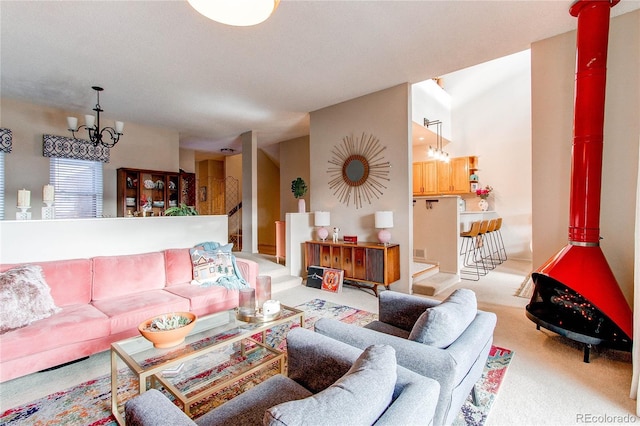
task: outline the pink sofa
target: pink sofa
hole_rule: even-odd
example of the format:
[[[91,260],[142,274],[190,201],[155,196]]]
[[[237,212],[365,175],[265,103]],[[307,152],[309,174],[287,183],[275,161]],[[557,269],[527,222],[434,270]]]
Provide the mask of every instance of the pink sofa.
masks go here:
[[[111,342],[138,335],[137,325],[151,316],[172,311],[190,311],[200,316],[235,308],[238,304],[238,292],[217,286],[205,287],[191,285],[192,267],[189,248],[131,255],[94,257],[89,259],[78,259],[28,263],[40,265],[56,305],[63,309],[49,318],[36,321],[27,326],[0,335],[0,383],[8,380],[68,362],[109,349]],[[237,257],[236,262],[244,278],[254,287],[258,273],[258,263]],[[13,264],[1,264],[0,273],[18,265]]]

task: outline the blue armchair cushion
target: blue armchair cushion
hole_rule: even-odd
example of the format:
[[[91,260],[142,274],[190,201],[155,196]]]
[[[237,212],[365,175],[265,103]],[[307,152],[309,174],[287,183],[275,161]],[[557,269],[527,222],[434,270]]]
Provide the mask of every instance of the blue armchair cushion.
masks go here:
[[[272,407],[266,411],[263,421],[264,425],[274,426],[312,424],[371,425],[378,419],[391,402],[397,378],[397,367],[395,349],[387,345],[372,345],[367,348],[354,363],[347,373],[326,389],[308,398],[286,402]]]
[[[414,325],[409,335],[409,340],[411,340],[442,349],[446,348],[450,345],[462,334],[475,318],[477,313],[477,302],[475,294],[472,290],[466,289],[457,289],[447,298],[437,305],[426,309],[420,316]]]

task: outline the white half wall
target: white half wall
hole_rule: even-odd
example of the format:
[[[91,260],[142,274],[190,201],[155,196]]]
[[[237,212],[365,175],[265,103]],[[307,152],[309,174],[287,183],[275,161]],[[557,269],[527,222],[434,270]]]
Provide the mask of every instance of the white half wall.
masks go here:
[[[158,251],[170,248],[188,248],[202,242],[211,241],[226,243],[228,239],[227,215],[209,216],[202,216],[130,218],[110,218],[74,220],[70,219],[48,220],[0,221],[0,263],[4,264],[82,258],[88,258],[96,256],[123,255]]]

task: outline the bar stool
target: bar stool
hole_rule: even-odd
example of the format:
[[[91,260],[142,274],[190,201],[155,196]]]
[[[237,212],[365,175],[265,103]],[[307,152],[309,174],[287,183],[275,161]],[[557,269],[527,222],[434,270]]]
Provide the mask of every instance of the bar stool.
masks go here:
[[[495,265],[491,259],[491,250],[488,235],[487,233],[489,228],[489,220],[481,220],[480,225],[479,234],[477,238],[477,244],[479,248],[480,260],[483,264],[483,268],[488,272],[489,269],[494,269],[496,265]],[[488,263],[484,263],[486,259]]]
[[[499,250],[496,238],[497,219],[490,219],[488,225],[487,230],[485,234],[486,236],[485,241],[488,245],[489,250],[489,254],[488,258],[494,268],[502,262],[502,261],[499,255]]]
[[[498,217],[496,220],[495,236],[496,240],[496,244],[498,247],[498,251],[499,257],[502,261],[506,261],[507,259],[506,248],[505,250],[504,242],[502,237],[501,230],[503,219],[502,217]],[[504,257],[501,255],[504,254]]]
[[[486,275],[487,271],[484,267],[479,249],[479,242],[478,238],[481,225],[481,221],[476,221],[471,224],[469,231],[459,233],[462,240],[460,256],[463,256],[463,267],[460,271],[461,275],[461,279],[478,281],[482,275]],[[482,271],[481,270],[480,264],[483,264]]]

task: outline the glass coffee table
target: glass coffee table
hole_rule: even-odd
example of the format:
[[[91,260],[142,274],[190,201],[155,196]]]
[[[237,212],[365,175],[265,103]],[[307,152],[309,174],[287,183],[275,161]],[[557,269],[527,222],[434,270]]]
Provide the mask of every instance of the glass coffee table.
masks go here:
[[[194,328],[183,343],[172,348],[162,349],[156,348],[141,335],[111,344],[111,398],[112,412],[119,424],[124,426],[123,407],[124,401],[118,401],[118,361],[122,361],[137,379],[140,394],[153,387],[162,387],[176,398],[185,413],[191,417],[191,405],[195,402],[202,400],[235,382],[263,369],[277,364],[280,373],[284,373],[284,353],[267,344],[267,333],[269,329],[288,322],[299,321],[300,326],[304,326],[304,311],[282,305],[280,317],[267,322],[251,322],[238,320],[235,309],[198,318]]]

